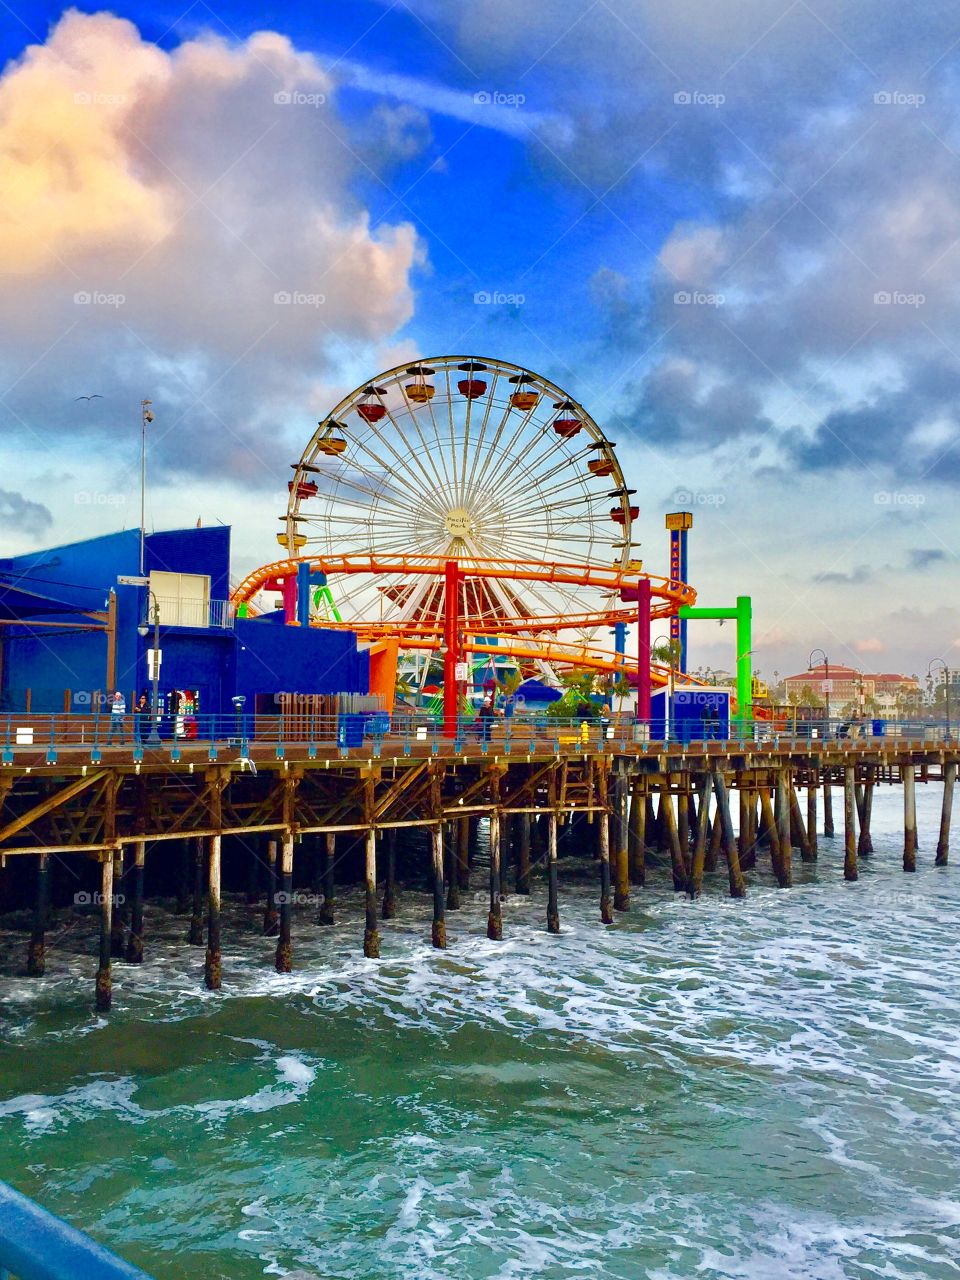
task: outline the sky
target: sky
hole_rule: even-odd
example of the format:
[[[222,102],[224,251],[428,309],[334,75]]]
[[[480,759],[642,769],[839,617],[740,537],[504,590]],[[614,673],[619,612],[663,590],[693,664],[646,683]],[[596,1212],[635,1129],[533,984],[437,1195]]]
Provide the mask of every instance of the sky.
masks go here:
[[[140,400],[152,399],[148,527],[225,521],[233,526],[236,576],[272,557],[289,474],[318,418],[352,388],[401,361],[456,351],[496,356],[538,371],[576,395],[613,440],[641,511],[636,534],[648,570],[667,572],[665,511],[693,510],[689,573],[705,605],[754,598],[755,664],[767,677],[803,670],[814,647],[847,666],[924,675],[933,657],[956,663],[960,646],[956,497],[960,466],[960,14],[952,4],[875,0],[470,0],[346,0],[316,4],[136,3],[63,9],[37,0],[0,0],[0,551],[7,555],[137,524]],[[701,622],[691,629],[691,665],[732,668],[732,629]]]

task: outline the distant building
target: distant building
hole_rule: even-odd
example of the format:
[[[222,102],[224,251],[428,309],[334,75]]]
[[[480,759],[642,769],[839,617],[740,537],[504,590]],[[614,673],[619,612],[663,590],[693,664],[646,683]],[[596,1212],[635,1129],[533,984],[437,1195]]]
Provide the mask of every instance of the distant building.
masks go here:
[[[832,709],[837,709],[849,703],[857,703],[860,697],[873,700],[882,713],[892,713],[906,701],[916,700],[919,696],[919,684],[915,677],[892,673],[869,674],[848,666],[831,663],[828,669],[823,663],[807,671],[785,677],[783,683],[787,700],[792,694],[801,695],[807,689],[824,702],[828,693]]]

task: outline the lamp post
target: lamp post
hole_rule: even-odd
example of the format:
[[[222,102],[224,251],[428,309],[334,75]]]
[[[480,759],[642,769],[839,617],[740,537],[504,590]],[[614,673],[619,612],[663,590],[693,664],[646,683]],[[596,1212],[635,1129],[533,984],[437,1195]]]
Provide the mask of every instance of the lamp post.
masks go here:
[[[145,399],[141,402],[141,446],[140,469],[140,541],[139,570],[140,576],[144,576],[145,518],[146,460],[146,426],[155,420],[151,407],[152,401]]]
[[[160,745],[161,740],[158,731],[159,709],[159,680],[160,652],[159,637],[160,617],[159,602],[154,592],[147,587],[147,594],[153,606],[148,610],[147,618],[138,627],[138,633],[145,638],[149,633],[151,619],[153,624],[154,641],[152,671],[152,695],[151,730],[146,742],[151,745]]]
[[[235,695],[231,700],[235,710],[235,716],[236,724],[235,728],[236,740],[236,745],[241,748],[244,742],[243,723],[243,709],[246,700],[245,695]]]
[[[935,658],[928,664],[928,676],[932,676],[934,668],[938,664],[943,673],[944,678],[946,733],[946,740],[949,741],[951,737],[950,714],[950,669],[944,658]]]
[[[824,668],[824,683],[823,688],[825,703],[826,734],[829,735],[830,723],[830,688],[829,659],[823,649],[814,649],[809,656],[808,663],[808,671],[812,671],[815,665],[814,661],[817,655],[821,655]]]

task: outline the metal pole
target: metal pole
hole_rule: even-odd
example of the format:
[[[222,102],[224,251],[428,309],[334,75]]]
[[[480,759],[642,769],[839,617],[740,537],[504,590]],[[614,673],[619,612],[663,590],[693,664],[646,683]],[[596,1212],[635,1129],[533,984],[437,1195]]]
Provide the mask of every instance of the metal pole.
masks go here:
[[[151,730],[147,740],[150,745],[159,745],[161,740],[158,731],[159,705],[159,658],[160,654],[159,633],[160,620],[159,615],[159,603],[154,592],[148,589],[148,593],[153,602],[154,640],[154,657],[152,675],[152,718]]]

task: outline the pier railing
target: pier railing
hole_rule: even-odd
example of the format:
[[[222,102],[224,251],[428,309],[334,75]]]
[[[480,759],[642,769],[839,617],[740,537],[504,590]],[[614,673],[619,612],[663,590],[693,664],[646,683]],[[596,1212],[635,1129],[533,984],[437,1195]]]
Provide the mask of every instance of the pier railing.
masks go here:
[[[121,1259],[88,1236],[47,1211],[5,1183],[0,1182],[0,1280],[94,1280],[151,1280],[147,1273]]]
[[[100,710],[89,713],[7,714],[0,716],[0,763],[9,765],[40,750],[47,765],[78,758],[96,763],[130,754],[135,762],[157,758],[157,753],[176,762],[185,752],[203,751],[213,761],[222,753],[261,756],[264,746],[282,759],[293,749],[310,758],[322,753],[389,755],[418,753],[523,755],[550,751],[570,754],[582,750],[642,753],[663,747],[689,749],[713,742],[729,747],[772,745],[794,749],[868,741],[877,744],[889,739],[934,744],[953,741],[951,727],[944,722],[909,721],[860,724],[807,722],[790,729],[775,728],[767,721],[732,722],[728,729],[707,724],[640,720],[627,715],[566,719],[544,715],[518,714],[510,718],[461,716],[454,734],[444,734],[442,722],[430,714],[369,712],[335,715],[160,715],[155,720],[149,711],[119,716]]]

